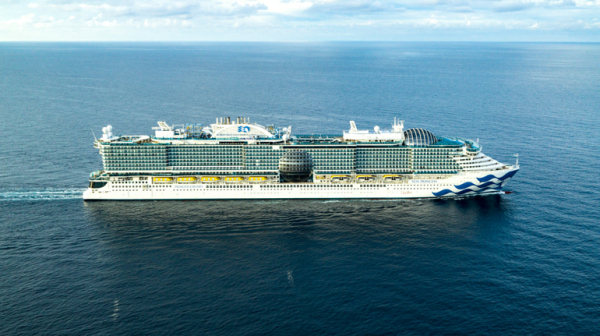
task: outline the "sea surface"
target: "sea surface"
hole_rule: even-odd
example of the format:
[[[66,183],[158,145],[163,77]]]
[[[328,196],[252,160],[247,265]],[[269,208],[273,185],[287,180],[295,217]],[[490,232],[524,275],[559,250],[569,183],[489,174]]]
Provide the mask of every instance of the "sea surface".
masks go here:
[[[170,44],[144,43],[0,43],[0,335],[8,335],[486,335],[599,335],[600,329],[600,44],[456,43],[210,43]],[[485,153],[502,162],[513,163],[518,152],[521,170],[506,187],[512,194],[442,200],[224,201],[84,202],[81,198],[90,172],[102,169],[101,157],[91,143],[109,123],[117,134],[149,134],[156,121],[210,123],[222,116],[245,116],[261,124],[292,125],[295,134],[340,134],[354,119],[360,129],[389,128],[395,116],[405,121],[406,128],[421,127],[440,135],[479,139]]]

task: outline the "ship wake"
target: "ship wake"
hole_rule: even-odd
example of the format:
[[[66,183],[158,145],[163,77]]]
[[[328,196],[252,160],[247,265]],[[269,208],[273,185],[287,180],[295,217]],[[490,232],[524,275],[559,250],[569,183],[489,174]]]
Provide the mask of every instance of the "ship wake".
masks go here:
[[[54,188],[48,188],[44,189],[0,189],[0,201],[21,201],[52,200],[81,199],[85,188],[68,188],[64,189]]]

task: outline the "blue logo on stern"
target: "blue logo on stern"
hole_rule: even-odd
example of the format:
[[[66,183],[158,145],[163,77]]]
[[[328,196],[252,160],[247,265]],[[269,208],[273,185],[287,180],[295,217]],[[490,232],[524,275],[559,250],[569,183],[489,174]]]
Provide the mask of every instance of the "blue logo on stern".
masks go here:
[[[237,131],[243,133],[248,133],[250,131],[250,127],[248,126],[239,126]]]

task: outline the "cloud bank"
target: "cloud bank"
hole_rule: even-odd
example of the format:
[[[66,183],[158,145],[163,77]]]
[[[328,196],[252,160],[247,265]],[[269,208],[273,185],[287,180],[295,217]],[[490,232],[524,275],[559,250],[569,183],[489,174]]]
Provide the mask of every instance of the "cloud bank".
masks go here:
[[[0,40],[46,40],[73,41],[88,40],[199,41],[222,40],[249,41],[382,40],[456,40],[555,41],[600,41],[600,0],[413,0],[193,0],[168,1],[154,0],[139,1],[133,0],[35,0],[29,1],[5,0],[0,3]]]

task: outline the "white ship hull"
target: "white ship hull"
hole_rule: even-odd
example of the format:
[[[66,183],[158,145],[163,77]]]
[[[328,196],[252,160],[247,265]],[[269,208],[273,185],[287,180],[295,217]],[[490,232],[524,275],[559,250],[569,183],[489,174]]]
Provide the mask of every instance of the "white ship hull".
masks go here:
[[[237,183],[205,184],[201,183],[183,184],[176,183],[168,184],[152,184],[150,178],[143,181],[133,181],[127,184],[119,184],[111,181],[104,187],[94,189],[90,188],[85,191],[83,197],[87,201],[114,200],[221,200],[272,199],[390,199],[413,198],[434,198],[479,195],[499,192],[518,170],[518,166],[502,170],[465,172],[443,179],[421,179],[417,177],[397,183],[265,183],[259,184]]]

